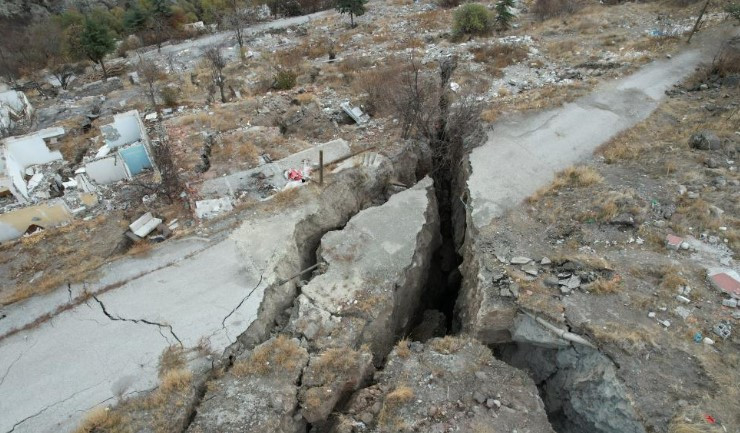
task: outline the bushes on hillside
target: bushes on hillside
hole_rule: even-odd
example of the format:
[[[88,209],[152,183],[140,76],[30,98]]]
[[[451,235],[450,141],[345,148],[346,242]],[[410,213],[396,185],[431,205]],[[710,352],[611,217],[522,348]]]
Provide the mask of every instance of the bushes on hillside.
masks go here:
[[[456,10],[454,14],[454,21],[453,30],[455,34],[460,35],[464,34],[477,35],[488,33],[492,29],[494,20],[492,14],[484,5],[476,3],[467,3]]]

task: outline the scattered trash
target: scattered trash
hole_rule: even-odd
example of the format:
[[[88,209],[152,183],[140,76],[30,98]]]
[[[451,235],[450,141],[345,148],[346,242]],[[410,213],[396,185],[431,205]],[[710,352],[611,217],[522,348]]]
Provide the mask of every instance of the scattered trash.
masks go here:
[[[702,341],[703,340],[703,336],[701,332],[698,332],[694,335],[693,340],[698,343]]]
[[[704,417],[707,423],[711,424],[715,424],[716,422],[715,418],[708,414],[705,414]]]
[[[679,302],[686,304],[690,303],[690,299],[689,299],[686,297],[681,295],[677,295],[676,298]]]
[[[131,232],[140,238],[144,238],[155,229],[158,225],[162,223],[162,220],[158,218],[154,218],[151,212],[147,212],[139,218],[129,225]]]
[[[728,307],[732,308],[736,308],[738,305],[738,300],[734,298],[730,298],[732,299],[725,299],[722,301],[722,305]]]
[[[708,337],[706,337],[703,339],[703,343],[707,345],[713,345],[715,341]]]

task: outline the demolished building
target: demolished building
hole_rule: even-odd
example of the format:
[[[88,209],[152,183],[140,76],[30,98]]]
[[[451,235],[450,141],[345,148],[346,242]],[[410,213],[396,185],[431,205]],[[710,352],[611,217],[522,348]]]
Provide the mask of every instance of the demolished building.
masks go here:
[[[0,242],[18,238],[31,229],[55,227],[69,223],[77,216],[99,202],[99,186],[131,178],[148,170],[154,169],[146,130],[137,111],[134,110],[114,116],[113,122],[101,127],[103,146],[80,167],[73,171],[60,152],[49,148],[48,144],[54,144],[65,132],[63,128],[48,128],[28,135],[8,138],[0,142],[0,197],[3,201],[0,216]]]
[[[150,170],[154,168],[149,147],[149,141],[146,129],[137,110],[134,110],[115,115],[112,123],[102,126],[101,131],[103,135],[104,145],[100,147],[93,159],[85,164],[85,171],[90,179],[100,184],[107,184],[126,179],[130,179],[146,170]]]
[[[4,137],[10,134],[16,123],[22,120],[30,120],[34,111],[32,106],[24,93],[20,91],[8,90],[0,93],[0,137]]]

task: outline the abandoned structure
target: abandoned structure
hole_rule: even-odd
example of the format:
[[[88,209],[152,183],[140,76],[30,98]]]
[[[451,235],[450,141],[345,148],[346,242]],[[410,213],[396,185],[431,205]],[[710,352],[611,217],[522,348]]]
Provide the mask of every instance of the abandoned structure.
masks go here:
[[[59,151],[51,150],[48,146],[65,134],[64,129],[59,127],[41,130],[29,135],[7,138],[0,143],[0,194],[3,208],[0,214],[0,242],[19,238],[31,228],[46,228],[67,224],[77,215],[98,203],[98,185],[104,185],[131,178],[153,168],[147,133],[137,111],[133,110],[114,116],[113,122],[101,127],[103,144],[92,157],[88,159],[79,167],[70,167]]]
[[[33,108],[25,94],[20,91],[8,90],[0,92],[0,137],[4,137],[10,134],[13,127],[15,127],[16,123],[22,120],[30,120],[33,114]]]

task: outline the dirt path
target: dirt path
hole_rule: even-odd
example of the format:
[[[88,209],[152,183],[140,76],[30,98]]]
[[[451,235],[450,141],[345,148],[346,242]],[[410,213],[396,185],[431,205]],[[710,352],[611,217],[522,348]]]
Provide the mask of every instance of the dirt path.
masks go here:
[[[601,84],[589,95],[561,107],[532,115],[514,117],[495,124],[485,144],[475,149],[469,157],[471,173],[468,182],[470,220],[475,230],[482,228],[552,180],[556,172],[591,156],[594,150],[622,131],[633,126],[650,115],[665,96],[665,91],[691,74],[701,62],[711,62],[723,42],[740,32],[737,28],[724,27],[698,36],[687,49],[672,58],[653,62],[635,73],[622,79]]]

